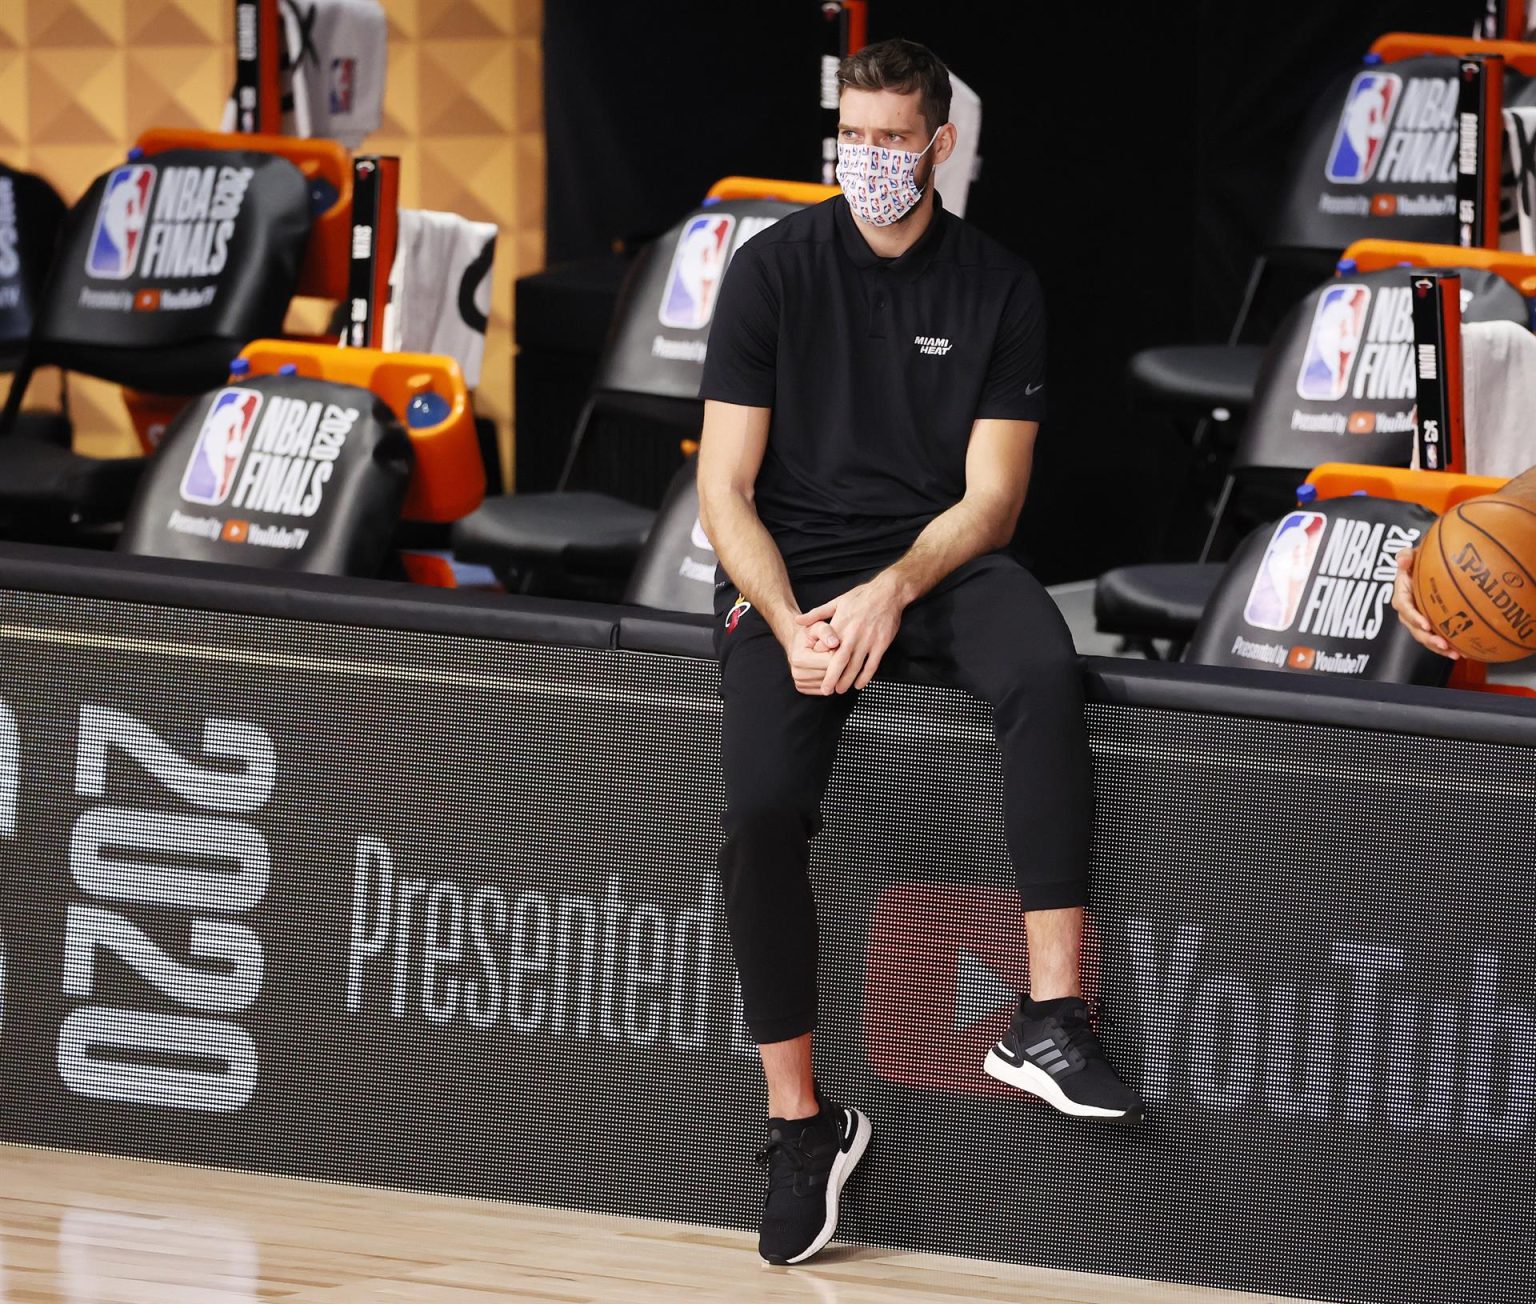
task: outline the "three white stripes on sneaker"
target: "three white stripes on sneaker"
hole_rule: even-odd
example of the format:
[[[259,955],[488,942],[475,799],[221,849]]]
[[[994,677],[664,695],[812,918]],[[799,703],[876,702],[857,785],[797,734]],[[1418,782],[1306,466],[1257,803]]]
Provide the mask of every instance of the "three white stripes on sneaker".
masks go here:
[[[1025,1053],[1054,1076],[1069,1069],[1069,1063],[1053,1040],[1047,1039],[1027,1048]]]

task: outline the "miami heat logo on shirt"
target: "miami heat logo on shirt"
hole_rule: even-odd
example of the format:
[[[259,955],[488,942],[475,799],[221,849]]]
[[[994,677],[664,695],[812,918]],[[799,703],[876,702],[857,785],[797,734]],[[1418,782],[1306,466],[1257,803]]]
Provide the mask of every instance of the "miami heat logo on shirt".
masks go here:
[[[108,279],[126,279],[134,273],[145,227],[149,219],[151,194],[155,183],[155,167],[147,164],[130,164],[113,170],[103,191],[87,256],[86,271],[92,277]]]
[[[180,493],[184,500],[215,507],[227,499],[261,404],[261,393],[250,389],[226,388],[217,395],[205,418],[181,482]]]

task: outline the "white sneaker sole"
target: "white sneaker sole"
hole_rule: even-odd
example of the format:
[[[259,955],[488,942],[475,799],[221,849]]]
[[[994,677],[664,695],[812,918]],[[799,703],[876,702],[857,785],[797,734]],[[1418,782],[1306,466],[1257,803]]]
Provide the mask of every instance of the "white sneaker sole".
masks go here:
[[[827,1187],[827,1214],[825,1223],[818,1235],[805,1250],[786,1260],[786,1264],[802,1263],[820,1251],[833,1237],[838,1221],[841,1190],[867,1149],[872,1133],[872,1128],[869,1119],[856,1109],[849,1109],[855,1120],[855,1134],[851,1146],[837,1155],[829,1172]]]
[[[1082,1104],[1071,1100],[1062,1090],[1052,1075],[1028,1062],[1015,1066],[1000,1056],[994,1048],[988,1052],[983,1065],[984,1071],[995,1079],[1040,1098],[1062,1113],[1076,1117],[1115,1120],[1124,1120],[1138,1118],[1141,1111],[1114,1110]]]

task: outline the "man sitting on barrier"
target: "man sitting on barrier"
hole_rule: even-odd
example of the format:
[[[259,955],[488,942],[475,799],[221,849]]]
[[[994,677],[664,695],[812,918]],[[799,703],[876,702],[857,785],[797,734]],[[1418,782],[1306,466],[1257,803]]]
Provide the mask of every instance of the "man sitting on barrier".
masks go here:
[[[1004,776],[1004,824],[1025,918],[1031,981],[1008,1033],[987,1055],[985,1071],[1077,1117],[1139,1119],[1141,1103],[1106,1061],[1080,994],[1080,950],[1089,861],[1091,765],[1072,641],[1049,595],[1007,550],[1025,494],[1043,404],[1044,322],[1038,279],[1022,261],[942,209],[932,172],[954,150],[948,71],[927,48],[895,39],[867,47],[841,64],[838,174],[843,196],[791,215],[745,244],[731,263],[715,311],[701,395],[707,400],[699,468],[701,518],[722,562],[716,597],[726,797],[723,893],[748,1027],[759,1047],[768,1090],[770,1174],[759,1251],[769,1262],[803,1262],[835,1231],[839,1191],[868,1144],[870,1122],[858,1111],[829,1104],[813,1082],[811,1034],[816,1022],[817,926],[807,858],[843,722],[890,649],[926,662],[992,705]]]

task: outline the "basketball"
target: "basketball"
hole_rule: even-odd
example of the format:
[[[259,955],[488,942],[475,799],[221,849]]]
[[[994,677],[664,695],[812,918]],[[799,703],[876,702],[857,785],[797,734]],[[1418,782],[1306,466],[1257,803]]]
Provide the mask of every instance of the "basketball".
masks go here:
[[[1536,509],[1494,495],[1467,500],[1445,513],[1428,531],[1414,569],[1414,600],[1436,630],[1464,657],[1483,662],[1513,661],[1536,653]]]

